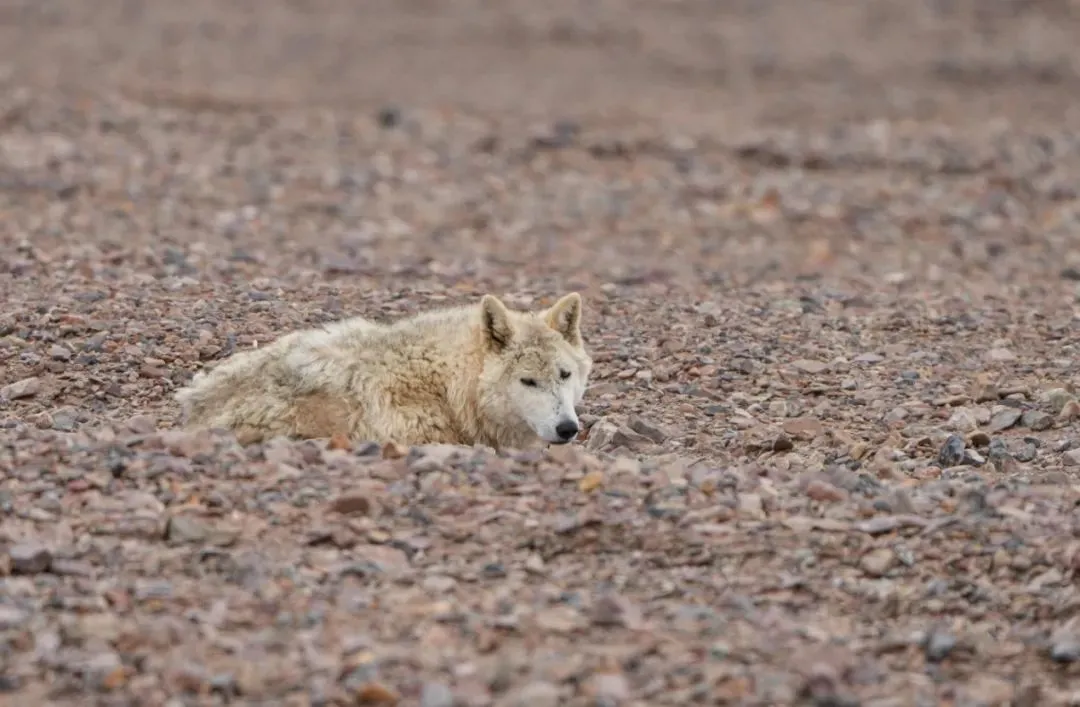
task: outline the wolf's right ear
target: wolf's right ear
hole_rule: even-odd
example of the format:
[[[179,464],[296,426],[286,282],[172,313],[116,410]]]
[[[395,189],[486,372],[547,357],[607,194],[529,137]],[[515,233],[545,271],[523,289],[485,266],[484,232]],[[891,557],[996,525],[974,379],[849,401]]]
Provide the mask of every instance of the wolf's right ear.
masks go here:
[[[510,343],[513,333],[509,312],[503,303],[495,295],[485,294],[480,302],[482,329],[485,340],[490,348],[497,352],[502,350]]]
[[[560,333],[566,341],[575,346],[579,346],[581,342],[580,323],[581,319],[582,303],[580,293],[572,292],[559,299],[554,305],[544,312],[544,317],[549,327]]]

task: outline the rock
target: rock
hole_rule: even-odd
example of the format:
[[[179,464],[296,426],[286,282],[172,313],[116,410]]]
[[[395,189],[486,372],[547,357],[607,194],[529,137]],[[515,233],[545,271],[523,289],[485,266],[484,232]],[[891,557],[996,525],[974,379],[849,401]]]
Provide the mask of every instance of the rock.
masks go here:
[[[629,421],[628,425],[631,430],[649,439],[657,444],[661,444],[672,436],[670,432],[664,428],[648,421],[638,416],[633,416]]]
[[[419,707],[454,707],[455,703],[455,699],[452,690],[444,684],[439,682],[425,682],[421,690]]]
[[[98,689],[104,690],[115,689],[122,686],[127,681],[122,661],[119,655],[111,650],[98,653],[77,665],[77,669],[91,685]]]
[[[402,123],[403,118],[402,111],[397,106],[389,105],[379,109],[376,116],[376,122],[381,128],[390,129],[397,127]]]
[[[1044,412],[1037,410],[1029,410],[1024,412],[1021,418],[1021,424],[1030,429],[1036,431],[1043,431],[1049,429],[1053,424],[1054,420],[1053,416]]]
[[[927,660],[934,662],[939,662],[945,659],[956,646],[956,640],[953,635],[945,631],[934,629],[927,637],[924,646],[924,650]]]
[[[179,544],[198,544],[205,543],[221,547],[234,544],[239,534],[236,530],[216,527],[208,522],[189,514],[184,513],[171,516],[166,524],[165,535],[169,542]]]
[[[0,388],[0,398],[8,400],[14,400],[32,397],[38,394],[41,389],[41,380],[37,377],[29,377],[15,382]]]
[[[52,554],[48,548],[36,543],[25,542],[16,544],[9,549],[10,564],[12,572],[19,574],[38,574],[47,571],[52,561]]]
[[[1052,637],[1052,642],[1050,648],[1050,658],[1056,662],[1063,663],[1071,663],[1080,661],[1080,635],[1073,632],[1063,632]]]
[[[640,475],[642,467],[641,462],[633,458],[625,456],[617,456],[612,464],[611,471],[612,475],[626,474],[634,476]]]
[[[776,399],[769,402],[768,409],[769,413],[775,417],[785,418],[791,414],[792,407],[786,400]]]
[[[581,629],[583,622],[580,612],[572,606],[558,605],[537,612],[534,616],[535,625],[545,632],[551,633],[570,634]]]
[[[613,594],[605,594],[596,599],[591,608],[590,617],[592,624],[599,626],[619,626],[633,630],[640,627],[642,619],[640,611],[633,603],[623,597]]]
[[[207,537],[209,530],[207,526],[196,519],[186,515],[177,515],[170,518],[166,527],[166,539],[171,542],[180,543],[197,543],[202,541]]]
[[[873,577],[880,577],[887,573],[894,565],[896,561],[896,556],[893,550],[886,548],[878,548],[864,554],[860,560],[860,566],[865,573]]]
[[[743,493],[738,495],[738,509],[740,514],[750,518],[760,519],[765,517],[764,505],[760,495],[747,493]]]
[[[828,364],[818,361],[805,359],[801,359],[793,362],[791,365],[799,371],[810,374],[819,374],[825,372],[828,368]]]
[[[1080,466],[1080,449],[1072,449],[1074,450],[1069,450],[1063,453],[1062,460],[1064,465],[1070,467]]]
[[[527,571],[535,575],[543,575],[545,572],[545,565],[543,559],[538,555],[531,555],[524,561],[524,566]]]
[[[1016,360],[1016,355],[1009,349],[1002,347],[996,347],[987,351],[986,356],[989,361],[999,363],[1011,362]]]
[[[888,496],[888,501],[893,511],[902,515],[913,515],[917,513],[917,508],[911,497],[911,495],[906,489],[900,488],[895,488]]]
[[[390,442],[382,446],[381,453],[382,458],[387,459],[397,459],[405,457],[408,453],[408,448],[395,442]]]
[[[418,474],[425,474],[446,469],[456,457],[461,456],[462,448],[454,445],[446,444],[430,444],[415,447],[409,457],[408,469],[412,472]]]
[[[61,408],[52,413],[52,429],[64,432],[71,432],[75,430],[77,426],[77,419],[75,411],[68,408]]]
[[[998,437],[991,440],[989,444],[988,454],[989,458],[993,463],[1012,458],[1007,446],[1002,438]]]
[[[53,558],[49,568],[50,573],[59,576],[86,577],[92,577],[95,573],[94,566],[90,563],[77,560]]]
[[[943,468],[958,466],[963,463],[965,456],[965,443],[963,437],[956,434],[951,434],[946,440],[939,452],[937,459],[939,465]]]
[[[391,688],[379,682],[368,682],[361,685],[356,689],[355,696],[355,704],[360,705],[388,705],[397,704],[401,699],[399,694]]]
[[[991,433],[996,433],[1001,432],[1010,428],[1020,421],[1022,414],[1020,410],[1013,408],[1005,408],[998,411],[992,415],[988,428]]]
[[[808,484],[805,491],[806,495],[812,499],[818,501],[836,502],[846,500],[849,495],[847,491],[838,487],[821,480],[815,479]]]
[[[39,429],[50,429],[53,425],[53,418],[48,412],[43,411],[29,418]]]
[[[978,451],[969,448],[965,449],[962,464],[969,466],[982,466],[987,461]]]
[[[586,448],[592,450],[602,450],[612,445],[612,441],[618,432],[619,426],[609,420],[600,419],[590,428],[589,435],[585,443]]]
[[[608,450],[623,447],[629,450],[635,451],[648,448],[654,444],[652,440],[628,428],[616,424],[608,420],[600,420],[591,428],[585,447],[591,450]]]
[[[751,429],[759,425],[758,420],[744,410],[736,409],[729,422],[738,429]],[[706,414],[711,415],[718,414],[724,411],[723,406],[715,405],[710,405],[705,408]]]
[[[730,369],[744,375],[750,375],[756,372],[761,368],[761,364],[753,360],[741,357],[735,357],[729,363]]]
[[[20,172],[46,168],[49,164],[57,164],[70,160],[78,155],[79,149],[73,141],[59,134],[36,135],[32,137],[26,137],[9,132],[0,139],[0,155],[10,168]]]
[[[354,483],[350,489],[336,498],[329,506],[332,511],[346,515],[368,515],[378,508],[380,498],[382,498],[386,488],[382,483],[374,481],[359,481]]]
[[[776,452],[784,452],[792,450],[794,446],[792,439],[785,434],[781,433],[773,439],[770,445],[771,451]]]
[[[627,701],[630,696],[630,686],[625,676],[620,672],[599,672],[592,675],[584,686],[584,693],[593,700],[593,704],[608,705],[616,705]]]
[[[20,627],[29,620],[30,614],[22,610],[8,604],[0,604],[0,630],[6,630],[15,629]]]
[[[1014,458],[1021,462],[1029,462],[1035,459],[1038,452],[1038,448],[1035,443],[1026,440],[1013,454]]]
[[[961,407],[956,409],[950,417],[946,424],[951,429],[963,432],[971,432],[978,428],[978,424],[973,413],[967,407]]]
[[[53,344],[49,350],[49,355],[51,359],[58,361],[69,361],[74,353],[69,349],[59,344]]]
[[[409,558],[403,551],[388,545],[370,544],[353,548],[350,554],[365,566],[389,575],[397,575],[409,569]],[[346,567],[346,572],[357,568],[355,564]]]
[[[287,439],[279,436],[268,440],[262,445],[262,451],[266,461],[279,465],[294,466],[299,460],[299,456],[297,448]]]
[[[215,450],[215,443],[212,437],[205,431],[194,431],[172,429],[163,431],[161,437],[162,443],[172,456],[188,459],[193,459],[197,457],[213,454]]]
[[[152,416],[144,414],[139,414],[131,417],[124,422],[124,426],[133,433],[139,435],[148,435],[157,431],[157,425],[155,420]]]
[[[598,470],[594,470],[589,472],[579,480],[578,487],[582,493],[589,493],[600,487],[604,481],[604,473]]]
[[[346,494],[336,498],[331,505],[331,510],[335,512],[347,515],[356,514],[367,514],[371,507],[371,502],[367,496],[358,494]]]
[[[884,421],[887,423],[897,423],[902,422],[908,418],[910,414],[909,410],[901,406],[896,406],[884,416]]]
[[[561,702],[561,696],[558,687],[551,683],[543,681],[535,681],[525,685],[498,703],[498,707],[557,707]]]
[[[83,639],[99,638],[111,642],[118,638],[122,630],[120,618],[114,614],[106,612],[98,612],[81,616],[78,623],[78,632]]]
[[[633,431],[626,427],[620,427],[612,439],[612,444],[614,448],[623,447],[630,450],[642,450],[647,449],[654,443],[650,439]]]
[[[976,402],[992,402],[997,401],[1000,397],[999,389],[996,385],[989,383],[982,383],[975,386],[971,397]]]
[[[168,372],[164,367],[153,363],[147,362],[140,366],[139,371],[139,375],[144,378],[150,379],[163,378],[167,376]]]
[[[785,433],[797,439],[807,440],[811,440],[824,433],[824,426],[819,420],[809,417],[787,419],[782,426]]]

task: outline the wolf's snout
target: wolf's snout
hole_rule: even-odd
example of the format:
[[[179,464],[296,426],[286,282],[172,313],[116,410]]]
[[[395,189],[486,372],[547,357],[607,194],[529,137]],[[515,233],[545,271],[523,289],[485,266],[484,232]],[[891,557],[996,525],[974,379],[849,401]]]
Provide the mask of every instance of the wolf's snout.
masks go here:
[[[568,442],[574,438],[579,433],[579,426],[577,422],[572,420],[562,420],[556,427],[556,434],[562,442]]]

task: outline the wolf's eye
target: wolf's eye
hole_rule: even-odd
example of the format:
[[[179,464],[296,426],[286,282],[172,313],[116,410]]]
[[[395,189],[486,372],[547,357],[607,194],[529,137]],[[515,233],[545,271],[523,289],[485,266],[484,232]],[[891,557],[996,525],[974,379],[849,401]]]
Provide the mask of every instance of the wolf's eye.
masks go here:
[[[525,386],[530,387],[536,387],[538,382],[533,378],[522,378],[520,382]]]
[[[560,370],[559,375],[560,373],[560,378],[564,380],[569,378],[571,375],[570,371],[564,370]]]

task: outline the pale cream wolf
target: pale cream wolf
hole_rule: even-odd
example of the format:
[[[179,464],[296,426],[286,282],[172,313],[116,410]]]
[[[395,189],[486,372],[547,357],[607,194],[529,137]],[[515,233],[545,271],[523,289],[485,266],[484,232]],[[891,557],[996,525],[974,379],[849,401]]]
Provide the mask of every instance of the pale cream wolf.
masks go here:
[[[199,372],[176,396],[188,428],[229,428],[245,444],[280,436],[299,438],[345,437],[350,440],[411,445],[434,443],[481,444],[497,448],[523,448],[540,441],[564,445],[576,437],[580,428],[575,406],[581,402],[593,364],[580,332],[582,301],[577,292],[566,295],[545,311],[527,312],[509,310],[495,295],[484,295],[478,305],[431,311],[390,324],[380,324],[358,317],[286,335],[265,346],[235,354],[208,372]]]

